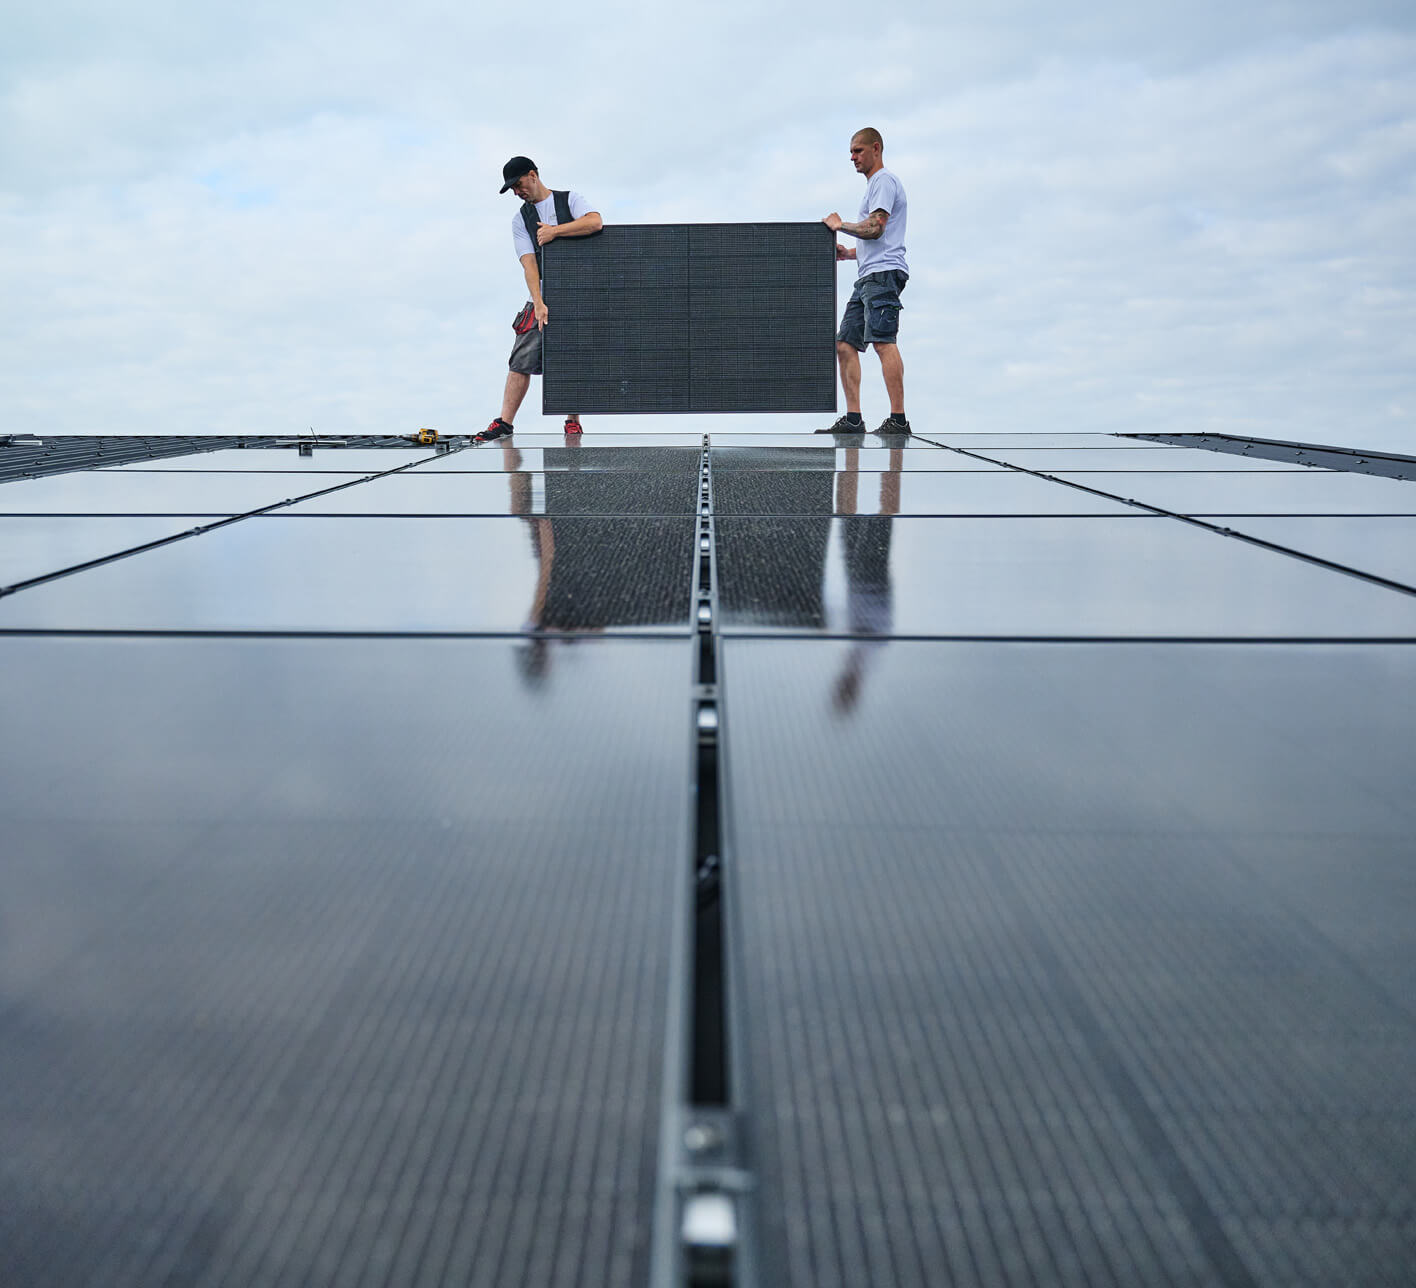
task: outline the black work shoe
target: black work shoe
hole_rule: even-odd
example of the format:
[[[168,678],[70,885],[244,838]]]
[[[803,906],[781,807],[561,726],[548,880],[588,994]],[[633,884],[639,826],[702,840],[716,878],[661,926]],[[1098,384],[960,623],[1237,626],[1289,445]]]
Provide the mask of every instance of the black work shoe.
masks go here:
[[[878,435],[910,436],[912,432],[908,421],[896,422],[892,417],[888,417],[874,432]]]
[[[814,433],[825,434],[842,434],[849,433],[862,435],[865,431],[865,425],[862,418],[852,423],[844,414],[831,426],[815,430]]]
[[[484,430],[473,437],[473,443],[483,443],[509,436],[513,433],[513,426],[497,418]]]

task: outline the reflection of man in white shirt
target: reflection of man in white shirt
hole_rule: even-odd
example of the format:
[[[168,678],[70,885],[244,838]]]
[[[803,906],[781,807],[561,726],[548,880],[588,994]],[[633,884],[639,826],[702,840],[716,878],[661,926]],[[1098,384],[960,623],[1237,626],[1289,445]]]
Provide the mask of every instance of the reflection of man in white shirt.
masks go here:
[[[909,435],[911,431],[904,409],[903,364],[897,345],[901,293],[910,275],[905,255],[907,201],[903,185],[895,175],[883,167],[883,139],[877,130],[865,127],[851,138],[850,152],[853,165],[868,180],[857,223],[844,222],[834,211],[822,220],[833,232],[843,232],[858,239],[857,248],[836,247],[836,259],[858,261],[858,278],[837,336],[838,361],[847,412],[822,433],[864,432],[860,403],[860,352],[873,345],[880,361],[892,413],[875,433]]]
[[[852,638],[832,693],[833,707],[843,715],[853,710],[859,698],[866,666],[872,655],[885,644],[893,625],[892,590],[889,563],[893,518],[899,514],[904,450],[899,446],[891,446],[887,469],[880,474],[878,517],[858,514],[859,449],[846,448],[843,468],[836,474],[836,503],[837,525],[840,529],[846,576],[846,627]]]
[[[522,201],[534,204],[538,220],[535,245],[519,207],[512,223],[514,249],[522,265],[530,296],[527,307],[535,324],[518,334],[512,350],[501,413],[484,431],[475,436],[475,441],[485,442],[512,434],[514,418],[529,388],[531,376],[542,372],[541,332],[548,323],[549,313],[541,292],[540,249],[559,236],[585,236],[599,231],[603,225],[601,217],[578,192],[567,192],[571,220],[560,224],[556,211],[555,194],[540,179],[535,163],[525,156],[513,157],[503,169],[504,183],[500,192],[513,191]],[[564,424],[565,433],[579,435],[581,428],[578,414],[570,413]]]

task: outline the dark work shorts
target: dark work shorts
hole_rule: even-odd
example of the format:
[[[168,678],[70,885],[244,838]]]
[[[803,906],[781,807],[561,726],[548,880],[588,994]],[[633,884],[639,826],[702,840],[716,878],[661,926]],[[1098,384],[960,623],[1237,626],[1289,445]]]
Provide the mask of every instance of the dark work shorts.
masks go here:
[[[859,277],[847,305],[836,339],[862,351],[874,343],[896,343],[901,305],[900,296],[908,280],[908,275],[895,269]]]
[[[525,335],[516,335],[508,366],[511,371],[529,375],[542,375],[542,334],[540,329],[534,326]]]

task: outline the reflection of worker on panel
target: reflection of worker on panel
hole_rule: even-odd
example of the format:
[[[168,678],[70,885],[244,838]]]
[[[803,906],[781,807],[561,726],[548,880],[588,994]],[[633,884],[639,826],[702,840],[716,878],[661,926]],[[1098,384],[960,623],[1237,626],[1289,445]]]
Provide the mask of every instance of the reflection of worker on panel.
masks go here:
[[[524,272],[530,298],[512,324],[516,334],[500,414],[473,441],[486,442],[512,434],[513,420],[529,388],[531,376],[542,374],[542,330],[548,325],[549,311],[541,292],[543,248],[559,236],[583,237],[601,230],[602,218],[577,191],[552,191],[542,182],[533,160],[518,155],[504,165],[502,193],[512,190],[523,202],[512,222],[513,244]],[[568,436],[582,433],[578,413],[570,413],[564,422],[564,431]]]
[[[728,618],[751,621],[756,626],[823,631],[826,627],[825,568],[831,527],[833,471],[820,465],[834,463],[834,452],[817,448],[714,448],[719,467],[733,470],[740,479],[751,479],[751,510],[764,516],[733,525],[733,557],[744,568],[772,568],[771,578],[747,575],[723,577],[719,583],[720,605]],[[753,459],[768,461],[773,468],[747,471],[733,468]]]
[[[891,631],[893,620],[889,559],[893,517],[899,513],[903,448],[890,449],[888,470],[881,473],[878,517],[858,515],[858,448],[846,449],[845,468],[837,474],[836,515],[855,516],[840,524],[847,585],[847,628],[853,637],[833,690],[833,704],[838,711],[850,712],[858,701],[867,659]]]
[[[535,686],[544,680],[551,666],[550,642],[544,632],[602,630],[605,624],[593,612],[594,597],[584,591],[593,582],[597,560],[593,543],[578,542],[582,552],[578,560],[573,556],[577,542],[568,539],[557,546],[556,519],[545,513],[553,480],[563,504],[574,504],[566,494],[581,476],[565,470],[539,473],[522,471],[522,453],[508,443],[503,445],[503,463],[508,475],[511,514],[525,519],[538,572],[524,630],[536,633],[526,640],[516,656],[519,670],[528,684]],[[536,481],[540,481],[541,495],[536,496]],[[566,554],[558,560],[561,548]]]
[[[584,454],[571,447],[540,449],[544,470],[524,470],[522,453],[508,441],[501,445],[510,494],[509,513],[525,520],[536,570],[524,630],[528,637],[518,652],[518,666],[527,684],[537,685],[549,674],[555,645],[567,646],[585,635],[617,627],[651,627],[685,621],[690,591],[682,560],[671,555],[677,546],[687,557],[693,533],[692,519],[655,515],[630,525],[605,516],[622,512],[623,499],[614,492],[625,485],[612,471],[579,469]],[[647,482],[650,495],[692,495],[697,476],[678,471]],[[656,507],[670,512],[669,503]]]

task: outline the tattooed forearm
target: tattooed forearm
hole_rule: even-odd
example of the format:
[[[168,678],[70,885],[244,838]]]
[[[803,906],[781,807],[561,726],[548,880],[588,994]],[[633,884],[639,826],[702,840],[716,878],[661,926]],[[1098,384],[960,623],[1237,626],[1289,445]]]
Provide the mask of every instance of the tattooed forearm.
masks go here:
[[[882,235],[888,220],[888,213],[882,210],[874,210],[864,220],[857,223],[844,222],[839,226],[841,231],[863,240],[876,240]]]

